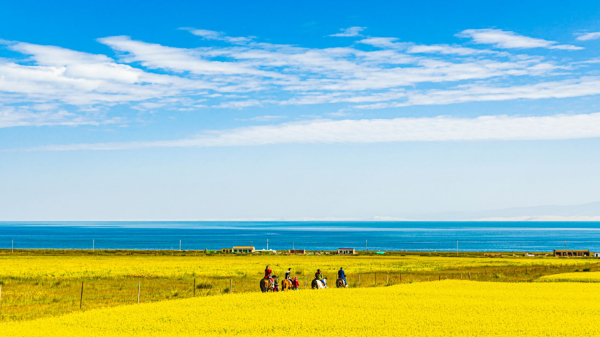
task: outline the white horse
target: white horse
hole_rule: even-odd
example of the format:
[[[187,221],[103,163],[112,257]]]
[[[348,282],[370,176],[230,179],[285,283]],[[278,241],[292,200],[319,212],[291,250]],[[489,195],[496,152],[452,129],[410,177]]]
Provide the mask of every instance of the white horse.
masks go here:
[[[312,289],[323,289],[327,288],[326,283],[326,277],[323,281],[325,282],[319,281],[321,280],[314,279],[311,284]]]

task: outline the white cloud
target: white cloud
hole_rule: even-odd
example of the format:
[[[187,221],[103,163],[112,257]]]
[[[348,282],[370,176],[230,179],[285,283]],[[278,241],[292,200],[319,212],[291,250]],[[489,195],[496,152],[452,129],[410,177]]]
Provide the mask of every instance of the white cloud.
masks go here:
[[[238,109],[255,106],[261,105],[261,102],[253,99],[254,100],[236,101],[231,101],[222,103],[214,107],[219,108],[233,108]]]
[[[387,49],[403,50],[410,54],[429,54],[436,53],[434,54],[456,55],[465,56],[491,54],[507,56],[499,52],[490,50],[469,48],[460,46],[443,44],[427,45],[422,45],[405,42],[398,42],[398,38],[384,37],[371,37],[357,41],[360,43],[370,45],[376,47]]]
[[[217,40],[226,41],[232,43],[244,43],[252,40],[251,38],[245,37],[231,37],[227,36],[221,32],[214,31],[201,29],[185,28],[181,28],[181,29],[190,31],[194,35],[202,37],[209,40]]]
[[[50,106],[35,106],[40,111],[33,111],[25,108],[5,107],[0,107],[0,128],[31,126],[54,126],[58,125],[67,126],[90,125],[112,124],[122,122],[119,118],[106,119],[99,116],[83,116],[75,114],[62,110],[56,110]]]
[[[266,115],[264,116],[258,116],[246,119],[238,119],[241,121],[252,121],[267,122],[280,119],[287,118],[284,116],[270,115]]]
[[[399,107],[417,105],[442,105],[471,102],[500,101],[522,99],[538,99],[579,97],[600,94],[600,78],[596,77],[588,77],[576,80],[570,80],[536,83],[538,84],[504,87],[495,87],[479,85],[467,86],[462,86],[458,88],[447,90],[432,90],[421,92],[411,92],[406,95],[406,101],[402,102],[386,103],[380,103],[368,105],[360,105],[354,107],[364,109],[376,109],[394,107]]]
[[[474,118],[455,118],[451,117],[376,119],[352,120],[319,120],[262,126],[246,127],[220,131],[206,132],[194,138],[166,141],[78,144],[47,146],[29,149],[33,151],[115,150],[147,148],[252,146],[282,144],[315,144],[358,143],[453,141],[477,141],[558,140],[600,137],[600,113],[592,114],[560,115],[537,117],[503,116],[485,116]]]
[[[540,76],[568,75],[573,83],[583,80],[587,67],[592,74],[593,60],[564,61],[520,54],[510,51],[497,51],[445,44],[423,45],[401,41],[393,37],[369,37],[347,47],[313,48],[258,42],[254,39],[230,37],[220,32],[198,29],[184,29],[204,38],[209,46],[194,48],[179,48],[135,40],[123,35],[97,39],[117,52],[116,59],[107,55],[87,53],[58,47],[3,41],[5,47],[24,56],[16,59],[0,59],[0,102],[5,105],[55,105],[54,111],[63,110],[79,113],[67,105],[76,106],[79,112],[107,110],[116,105],[128,105],[130,109],[145,110],[169,109],[182,111],[199,108],[243,108],[269,105],[345,104],[339,108],[366,107],[397,107],[420,104],[449,104],[464,101],[555,97],[554,90],[526,83],[538,82]],[[555,42],[525,37],[499,30],[468,30],[463,32],[478,42],[513,48],[535,45],[550,48],[564,48]],[[596,94],[594,90],[580,87],[565,92],[573,96]],[[358,27],[351,27],[346,33],[359,32]],[[422,90],[426,86],[437,88],[429,91]],[[525,94],[521,91],[529,86],[531,90]]]
[[[441,54],[452,55],[452,54],[465,56],[487,54],[495,54],[498,52],[487,50],[482,50],[476,49],[457,46],[443,45],[412,45],[406,49],[408,53],[437,53]]]
[[[570,45],[559,45],[556,41],[551,41],[519,35],[513,32],[496,29],[468,29],[457,34],[456,36],[470,38],[476,43],[481,44],[490,44],[497,48],[508,49],[542,48],[570,50],[578,50],[583,49],[582,47]]]
[[[577,35],[576,39],[580,41],[585,41],[599,39],[600,37],[600,32],[592,32],[590,33],[582,33]]]
[[[189,31],[193,34],[197,36],[200,36],[207,39],[213,39],[218,40],[222,38],[222,33],[214,31],[199,29],[189,29]]]
[[[389,37],[371,37],[369,38],[363,39],[358,41],[358,43],[366,44],[371,45],[376,47],[387,48],[395,48],[399,49],[404,48],[409,44],[405,43],[395,42],[399,40],[397,39],[399,38]]]
[[[367,27],[363,27],[353,26],[355,27],[351,27],[344,29],[342,29],[340,33],[333,34],[328,36],[335,37],[352,37],[359,36],[361,31],[365,30],[366,28]]]
[[[143,66],[152,69],[167,69],[176,72],[189,72],[200,75],[251,75],[281,77],[276,73],[270,73],[251,68],[244,65],[233,62],[213,61],[203,58],[200,52],[192,49],[168,47],[157,44],[147,43],[133,40],[129,37],[125,36],[117,36],[98,39],[98,41],[106,45],[119,52],[123,53],[123,60],[128,63],[137,62],[141,62]]]
[[[215,87],[200,80],[193,81],[175,76],[149,73],[131,66],[118,63],[106,56],[84,53],[53,46],[46,46],[23,43],[12,43],[8,48],[30,56],[30,60],[36,61],[36,65],[20,64],[12,62],[0,63],[0,93],[9,93],[23,102],[48,103],[59,103],[86,106],[101,104],[109,106],[121,103],[136,102],[163,97],[180,96],[187,90],[198,90]]]

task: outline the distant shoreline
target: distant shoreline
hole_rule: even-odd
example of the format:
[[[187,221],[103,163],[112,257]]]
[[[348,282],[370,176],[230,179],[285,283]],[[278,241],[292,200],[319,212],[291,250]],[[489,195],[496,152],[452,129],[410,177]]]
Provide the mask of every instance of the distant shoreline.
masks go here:
[[[527,258],[531,259],[544,258],[554,258],[553,252],[523,251],[498,251],[494,252],[484,251],[461,251],[457,252],[445,251],[359,251],[357,250],[355,255],[339,255],[336,251],[318,250],[311,251],[307,250],[305,254],[291,254],[286,250],[279,250],[276,255],[264,252],[246,253],[225,253],[215,250],[174,250],[124,249],[13,249],[0,249],[0,257],[19,256],[93,256],[178,256],[183,257],[206,256],[232,256],[243,255],[248,256],[257,255],[268,256],[272,255],[279,256],[299,255],[320,256],[342,256],[350,258],[361,256],[409,256],[453,257],[508,258]],[[574,258],[599,259],[591,256],[589,257],[565,257],[562,259]],[[525,254],[530,254],[534,256],[525,256]]]

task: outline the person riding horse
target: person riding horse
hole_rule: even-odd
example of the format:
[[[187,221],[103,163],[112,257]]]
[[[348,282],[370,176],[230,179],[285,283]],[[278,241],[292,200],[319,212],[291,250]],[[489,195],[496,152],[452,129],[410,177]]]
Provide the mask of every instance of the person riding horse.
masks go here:
[[[338,279],[342,279],[345,287],[348,287],[348,284],[346,279],[345,272],[343,269],[343,267],[340,267],[340,270],[338,272]]]
[[[269,268],[268,264],[265,269],[265,275],[263,279],[261,279],[260,283],[260,287],[262,292],[266,292],[274,290],[275,283],[274,285],[273,279],[271,275],[273,271]]]
[[[263,278],[268,279],[269,279],[270,282],[273,282],[271,275],[273,270],[269,269],[269,265],[267,265],[265,271],[265,277]]]
[[[319,268],[315,274],[315,279],[319,281],[323,284],[324,287],[327,287],[326,283],[326,279],[324,278],[322,273],[321,272]]]

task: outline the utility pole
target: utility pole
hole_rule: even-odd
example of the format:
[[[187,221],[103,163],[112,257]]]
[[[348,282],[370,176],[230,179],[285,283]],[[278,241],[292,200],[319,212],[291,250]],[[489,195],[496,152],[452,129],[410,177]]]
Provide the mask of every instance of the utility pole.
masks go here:
[[[180,239],[179,245],[179,249],[181,252],[181,241]]]
[[[267,248],[266,248],[268,251],[269,247],[269,241],[267,238]]]
[[[295,250],[294,243],[293,241],[293,250]]]
[[[457,255],[458,257],[459,246],[458,239],[457,242]]]
[[[14,239],[12,239],[11,252],[12,253],[14,253]]]
[[[252,246],[253,241],[251,241],[251,245],[249,246]]]
[[[92,249],[94,253],[95,251],[95,241],[93,238],[93,246]]]
[[[566,250],[566,239],[564,242],[564,250]]]
[[[368,240],[365,240],[366,250],[368,253]]]

